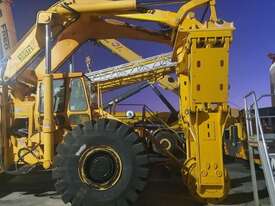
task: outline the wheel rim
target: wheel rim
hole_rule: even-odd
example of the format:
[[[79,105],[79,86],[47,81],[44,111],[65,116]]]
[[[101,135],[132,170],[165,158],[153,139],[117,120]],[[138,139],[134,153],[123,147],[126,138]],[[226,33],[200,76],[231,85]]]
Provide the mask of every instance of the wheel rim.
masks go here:
[[[117,183],[120,178],[122,171],[122,163],[120,157],[116,151],[112,147],[106,146],[99,146],[95,147],[91,147],[86,150],[81,156],[79,162],[79,169],[78,167],[79,176],[82,182],[99,190],[106,190],[111,188]]]

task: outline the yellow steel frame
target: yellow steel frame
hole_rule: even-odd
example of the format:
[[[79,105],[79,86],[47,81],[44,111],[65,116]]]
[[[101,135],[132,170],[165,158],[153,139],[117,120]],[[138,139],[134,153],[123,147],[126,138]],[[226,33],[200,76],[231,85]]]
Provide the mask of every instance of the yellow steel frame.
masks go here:
[[[180,105],[181,125],[185,132],[187,155],[187,159],[182,169],[183,176],[186,183],[193,195],[201,200],[206,200],[209,202],[224,198],[227,194],[228,190],[228,178],[226,169],[224,168],[223,157],[223,133],[228,115],[228,57],[230,44],[232,40],[232,32],[234,29],[232,25],[226,23],[220,27],[216,27],[210,23],[206,28],[198,22],[195,24],[201,28],[193,28],[189,27],[188,23],[184,22],[180,26],[176,39],[186,35],[184,33],[188,30],[188,34],[185,38],[185,44],[179,44],[176,51],[183,51],[182,60],[179,64],[178,72],[180,88]],[[194,16],[190,14],[190,21],[195,21]],[[179,43],[179,38],[175,40]]]
[[[142,13],[135,11],[135,5],[132,0],[114,1],[101,0],[94,4],[88,4],[86,0],[63,1],[81,15],[79,22],[67,30],[63,30],[59,26],[67,26],[74,23],[73,14],[59,4],[55,5],[45,12],[41,12],[38,16],[38,24],[25,39],[24,43],[20,45],[15,51],[7,65],[5,76],[8,80],[13,78],[22,71],[27,62],[39,52],[43,46],[43,30],[40,24],[50,23],[55,26],[53,32],[56,37],[61,31],[65,32],[59,38],[52,52],[59,55],[65,53],[62,57],[54,59],[53,70],[57,68],[77,47],[89,37],[102,38],[117,38],[122,37],[133,38],[139,35],[139,39],[157,41],[173,45],[173,60],[178,62],[177,74],[179,79],[180,113],[180,124],[185,134],[187,154],[187,159],[182,168],[182,173],[186,183],[193,195],[201,200],[213,201],[224,198],[228,191],[228,175],[223,163],[223,144],[222,140],[224,128],[228,118],[228,57],[230,44],[232,40],[233,24],[217,21],[217,16],[215,8],[215,0],[192,0],[182,6],[177,13],[157,10]],[[52,88],[52,74],[46,74],[43,78],[45,89],[45,99],[48,103],[45,107],[44,120],[42,133],[44,145],[43,164],[44,168],[48,168],[52,165],[53,155],[53,116],[51,112]],[[97,16],[107,16],[163,23],[169,25],[173,30],[172,35],[168,37],[160,36],[156,33],[131,27],[126,24],[121,24],[114,20],[110,22]],[[194,14],[188,12],[206,3],[210,4],[210,20],[203,24],[196,19]],[[88,36],[82,35],[78,36],[74,33],[79,28],[90,23],[105,27],[98,33],[91,32]],[[43,62],[34,71],[43,77]],[[4,133],[2,145],[6,146],[8,134]],[[7,123],[8,114],[3,114],[2,119]],[[7,125],[5,125],[2,132],[7,131]],[[4,105],[2,112],[8,112]],[[26,74],[23,81],[28,81]]]

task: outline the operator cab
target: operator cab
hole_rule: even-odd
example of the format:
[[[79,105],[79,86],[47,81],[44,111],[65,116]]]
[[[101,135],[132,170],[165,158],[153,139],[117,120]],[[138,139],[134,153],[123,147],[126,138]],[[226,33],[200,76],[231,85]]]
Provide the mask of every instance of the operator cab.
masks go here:
[[[81,73],[70,73],[66,74],[60,73],[53,73],[53,110],[54,114],[55,124],[58,128],[70,128],[88,121],[92,120],[91,104],[92,106],[91,91],[91,84],[87,78]],[[35,117],[37,125],[40,127],[42,126],[44,110],[44,88],[42,79],[39,79],[38,83],[37,92],[39,98],[36,101],[37,108],[35,109],[36,113]]]

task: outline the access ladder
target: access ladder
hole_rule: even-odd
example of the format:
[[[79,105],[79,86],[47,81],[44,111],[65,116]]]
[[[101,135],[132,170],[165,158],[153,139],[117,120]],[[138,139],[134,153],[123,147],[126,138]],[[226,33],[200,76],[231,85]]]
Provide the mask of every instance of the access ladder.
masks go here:
[[[275,157],[275,153],[271,153],[267,140],[268,140],[268,134],[264,133],[261,118],[259,113],[258,102],[261,98],[257,99],[255,92],[252,92],[245,96],[244,100],[245,108],[245,114],[246,124],[248,143],[249,159],[251,172],[253,191],[255,205],[258,206],[260,205],[259,198],[255,165],[255,154],[259,154],[267,188],[269,195],[271,206],[275,206],[275,170],[274,165]]]

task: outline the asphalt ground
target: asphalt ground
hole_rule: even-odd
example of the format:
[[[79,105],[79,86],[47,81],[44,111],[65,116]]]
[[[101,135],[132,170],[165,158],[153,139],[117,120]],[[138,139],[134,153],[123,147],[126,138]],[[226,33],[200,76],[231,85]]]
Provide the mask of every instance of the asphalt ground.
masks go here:
[[[54,182],[52,181],[50,172],[35,172],[32,174],[14,177],[8,181],[6,176],[2,176],[0,179],[0,206],[64,206],[63,202],[60,200],[60,196],[54,191]],[[190,196],[187,189],[183,184],[180,176],[163,167],[156,167],[153,171],[148,184],[145,190],[141,195],[135,206],[201,206],[206,205],[197,202]],[[253,205],[253,197],[251,179],[248,164],[247,162],[238,160],[230,160],[226,165],[229,170],[229,174],[231,179],[231,189],[228,197],[223,202],[217,205]],[[258,188],[262,206],[270,205],[264,179],[260,169],[257,170],[258,182]]]

